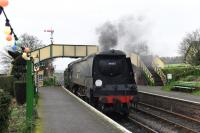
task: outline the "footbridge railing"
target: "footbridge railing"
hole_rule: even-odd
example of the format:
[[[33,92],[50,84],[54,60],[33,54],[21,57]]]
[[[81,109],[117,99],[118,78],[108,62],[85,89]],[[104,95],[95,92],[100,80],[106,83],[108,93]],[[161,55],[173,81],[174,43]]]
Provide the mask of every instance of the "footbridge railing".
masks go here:
[[[166,85],[167,80],[165,75],[162,71],[160,67],[159,67],[153,62],[152,61],[152,66],[154,70],[160,77],[164,85],[165,83]]]
[[[133,64],[137,67],[141,68],[145,74],[145,75],[147,79],[150,83],[152,85],[154,85],[154,80],[153,76],[146,66],[142,61],[138,55],[133,53],[131,53],[130,56],[132,64]]]
[[[31,52],[31,55],[37,57],[34,61],[34,63],[40,62],[40,61],[52,58],[63,57],[77,58],[84,57],[91,54],[98,52],[99,50],[98,46],[94,45],[80,45],[62,44],[53,44],[46,46],[42,48],[35,50]]]

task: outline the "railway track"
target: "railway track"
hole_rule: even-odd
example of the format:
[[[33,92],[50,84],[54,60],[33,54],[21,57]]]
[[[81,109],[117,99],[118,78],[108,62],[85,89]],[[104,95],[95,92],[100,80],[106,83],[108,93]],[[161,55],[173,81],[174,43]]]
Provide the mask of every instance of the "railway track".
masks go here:
[[[200,133],[200,123],[199,121],[192,118],[175,113],[164,110],[160,108],[155,107],[151,105],[148,105],[143,103],[139,103],[138,108],[136,111],[132,111],[131,115],[129,116],[133,119],[138,121],[144,125],[145,125],[155,131],[164,133],[168,132],[173,133]]]
[[[139,96],[140,102],[145,103],[151,105],[155,107],[157,107],[161,108],[170,112],[174,112],[174,113],[189,117],[190,118],[192,118],[198,121],[200,121],[200,103],[192,101],[188,101],[188,100],[181,99],[165,96],[144,92],[138,92]]]
[[[133,119],[142,124],[140,125],[146,129],[147,129],[148,126],[148,130],[146,130],[146,132],[150,132],[155,133],[153,132],[166,133],[199,133],[199,132],[187,127],[185,127],[173,121],[167,120],[167,119],[156,115],[146,111],[142,110],[138,110],[137,112],[131,112],[133,113],[129,116]]]
[[[139,133],[143,132],[141,133],[160,133],[156,131],[152,128],[144,124],[143,124],[132,117],[127,118],[129,119],[130,123],[135,125],[138,129],[141,129],[139,131],[136,129],[131,130],[135,133],[139,132],[137,133]]]
[[[129,126],[125,126],[132,131],[137,133],[138,129],[142,129],[138,132],[151,133],[200,133],[200,104],[196,102],[189,101],[170,97],[165,96],[161,96],[156,94],[141,93],[140,91],[139,95],[140,101],[138,104],[138,109],[136,110],[132,110],[128,119],[129,122]],[[135,130],[131,130],[131,125],[134,125]]]
[[[164,118],[168,121],[172,122],[180,127],[187,128],[189,130],[196,132],[200,132],[200,121],[193,118],[187,117],[189,116],[184,116],[184,115],[169,111],[165,110],[161,108],[156,107],[148,104],[143,103],[139,103],[139,106],[138,104],[139,109],[143,111],[148,112],[157,116]]]

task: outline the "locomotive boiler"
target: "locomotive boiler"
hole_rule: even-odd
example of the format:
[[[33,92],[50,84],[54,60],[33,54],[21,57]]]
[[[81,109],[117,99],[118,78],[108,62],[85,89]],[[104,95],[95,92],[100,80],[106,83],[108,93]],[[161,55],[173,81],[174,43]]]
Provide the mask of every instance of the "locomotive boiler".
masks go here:
[[[64,73],[65,87],[77,95],[83,98],[91,104],[96,107],[100,110],[104,112],[116,111],[124,115],[128,115],[131,104],[134,102],[134,99],[137,95],[137,89],[136,84],[134,79],[134,75],[131,62],[124,52],[117,50],[110,50],[91,55],[73,62],[69,64],[67,68]]]

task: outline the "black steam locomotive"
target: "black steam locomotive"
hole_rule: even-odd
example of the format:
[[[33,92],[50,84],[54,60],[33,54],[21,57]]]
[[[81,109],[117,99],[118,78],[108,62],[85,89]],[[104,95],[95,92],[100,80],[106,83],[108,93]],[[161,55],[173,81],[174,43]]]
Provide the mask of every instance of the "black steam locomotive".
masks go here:
[[[91,104],[98,108],[104,112],[111,111],[115,111],[125,115],[129,115],[129,109],[131,105],[134,101],[134,98],[137,94],[137,89],[136,84],[134,79],[134,75],[130,58],[127,58],[125,53],[121,51],[117,50],[110,50],[108,51],[100,52],[100,53],[88,56],[79,60],[70,63],[64,73],[65,87],[77,95],[84,98]]]

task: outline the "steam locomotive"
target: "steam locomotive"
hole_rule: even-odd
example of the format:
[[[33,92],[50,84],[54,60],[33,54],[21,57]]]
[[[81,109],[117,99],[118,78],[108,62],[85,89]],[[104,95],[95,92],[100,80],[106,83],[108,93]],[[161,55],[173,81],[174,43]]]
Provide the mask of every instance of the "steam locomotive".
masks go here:
[[[137,87],[134,79],[134,75],[130,58],[127,58],[125,53],[121,51],[117,50],[108,50],[110,51],[99,52],[101,53],[91,55],[73,62],[69,64],[67,69],[65,70],[64,75],[65,87],[77,95],[83,98],[91,104],[96,107],[103,112],[109,112],[114,111],[127,116],[129,113],[130,107],[134,101],[134,99],[137,95]]]

